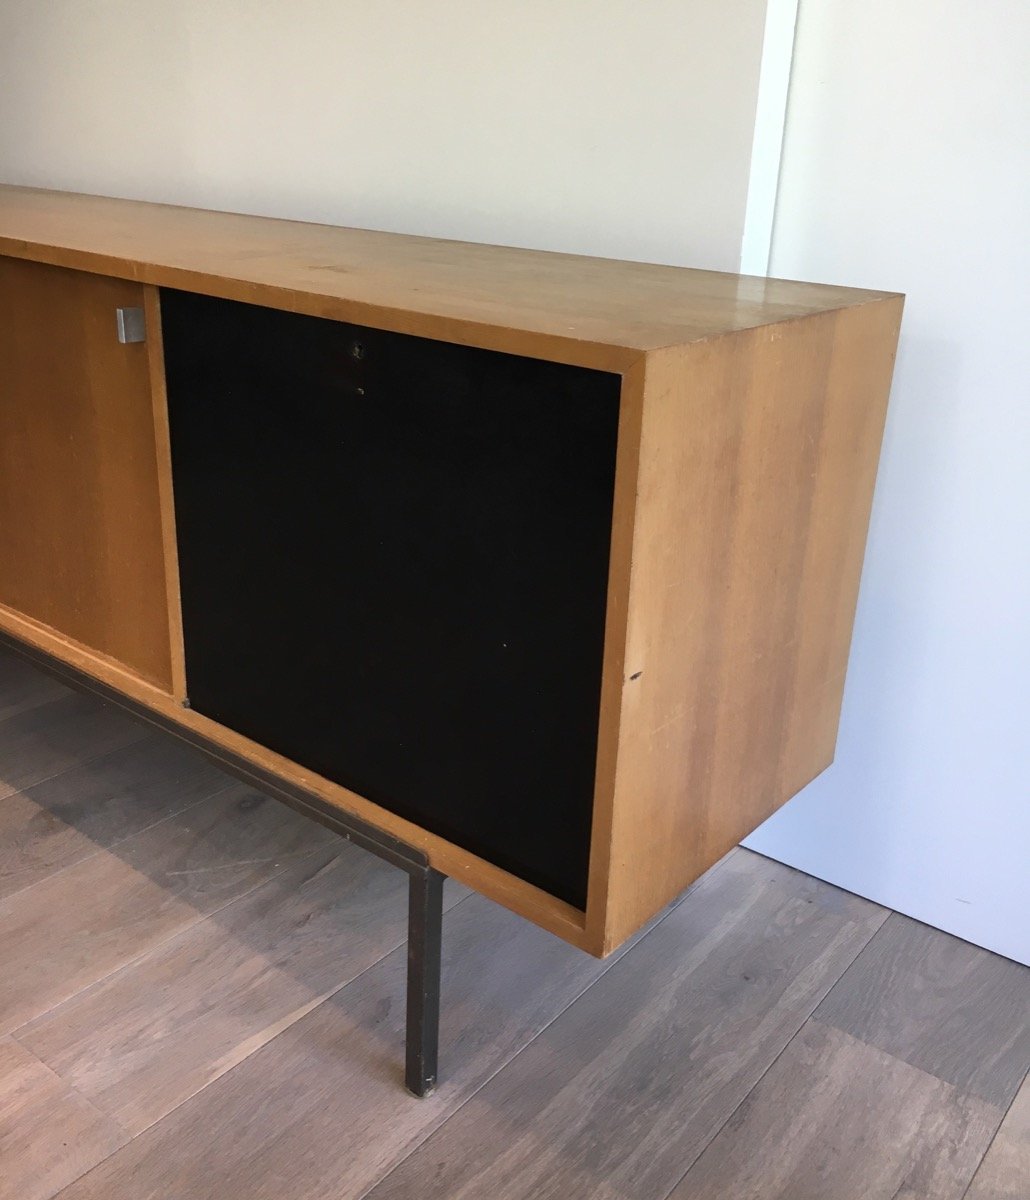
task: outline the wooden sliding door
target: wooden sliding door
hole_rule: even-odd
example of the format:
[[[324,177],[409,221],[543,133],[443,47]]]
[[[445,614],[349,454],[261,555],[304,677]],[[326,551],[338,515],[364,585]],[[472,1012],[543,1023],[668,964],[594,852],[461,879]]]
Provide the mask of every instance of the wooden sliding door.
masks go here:
[[[0,256],[0,604],[123,665],[164,689],[171,686],[170,635],[147,344],[119,341],[117,309],[142,309],[144,288],[139,284]]]

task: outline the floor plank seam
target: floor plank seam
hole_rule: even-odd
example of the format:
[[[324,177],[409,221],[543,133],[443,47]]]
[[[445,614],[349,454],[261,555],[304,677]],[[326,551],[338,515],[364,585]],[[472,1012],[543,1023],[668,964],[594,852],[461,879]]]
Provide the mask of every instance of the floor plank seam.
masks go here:
[[[48,1063],[17,1037],[12,1032],[5,1036],[16,1043],[23,1052],[29,1056],[52,1077],[57,1080],[62,1088],[71,1093],[78,1099],[104,1120],[115,1126],[125,1134],[126,1140],[123,1144],[128,1144],[132,1137],[131,1133],[127,1130],[114,1118],[97,1105],[91,1098],[67,1080]]]
[[[665,1200],[679,1189],[690,1172],[742,1107],[811,1021],[817,1008],[842,979],[878,934],[894,910],[884,910],[883,918],[830,986],[815,1000],[810,1009],[781,1048],[771,1059],[745,1094],[704,1143],[683,1172],[663,1198]]]
[[[89,1167],[89,1169],[71,1180],[50,1196],[48,1200],[58,1200],[72,1188],[75,1187],[93,1171],[100,1167],[132,1143],[134,1136],[128,1136],[126,1141],[122,1144],[113,1148],[109,1153],[105,1154]],[[115,1123],[119,1129],[123,1128],[119,1123]],[[188,1200],[184,1196],[178,1200]]]
[[[64,873],[94,859],[97,855],[107,852],[114,852],[116,847],[125,843],[135,837],[151,831],[202,804],[212,801],[234,786],[234,781],[227,779],[225,784],[205,797],[186,804],[181,808],[167,814],[148,825],[142,826],[106,845],[97,845],[93,851],[60,866],[48,874],[19,887],[0,898],[1,904],[16,896],[20,897],[26,892],[43,883],[50,883],[57,879]],[[39,785],[33,784],[31,788],[9,793],[0,799],[0,803],[14,796],[22,796]],[[45,783],[61,777],[63,771],[47,780],[39,781]],[[80,769],[74,766],[71,770]]]
[[[846,986],[848,975],[854,970],[859,970],[862,965],[861,961],[866,953],[870,951],[874,940],[892,916],[901,915],[892,910],[888,910],[887,916],[870,939],[865,944],[859,952],[829,990],[824,998],[828,1000],[836,988]]]
[[[21,1039],[15,1030],[3,1036],[9,1038],[37,1061],[66,1089],[82,1099],[90,1108],[125,1134],[125,1142],[113,1150],[111,1154],[117,1153],[138,1135],[128,1128],[115,1116],[102,1108],[59,1071],[38,1054]],[[88,1170],[68,1183],[66,1187],[76,1182],[112,1155],[105,1155],[104,1159],[99,1160],[90,1166]],[[25,1024],[18,1029],[25,1029]]]
[[[86,1177],[116,1155],[122,1151],[133,1141],[147,1133],[169,1118],[176,1112],[199,1096],[211,1085],[223,1079],[245,1063],[251,1057],[248,1055],[221,1074],[210,1080],[195,1092],[184,1098],[156,1120],[134,1132],[129,1134],[127,1140],[123,1145],[116,1147],[108,1154],[97,1160],[88,1170],[65,1185],[51,1197],[51,1200],[60,1200],[60,1197]],[[366,968],[322,998],[319,1003],[303,1013],[304,1017],[318,1007],[330,1000],[341,991],[359,979],[369,970],[376,966],[406,943],[407,939],[403,938],[394,946],[374,962],[370,963]],[[277,1038],[288,1031],[296,1022],[294,1021],[279,1031],[251,1053],[257,1053],[269,1045]],[[447,911],[448,913],[454,910],[462,903],[469,899],[473,893],[468,893],[453,904]],[[119,1128],[124,1129],[121,1124],[104,1112],[104,1116],[113,1121]],[[65,1083],[62,1077],[47,1066],[49,1070]],[[138,959],[133,961],[137,963],[147,956],[145,955]],[[126,964],[127,968],[132,964]],[[19,1045],[23,1044],[19,1041]]]
[[[153,736],[153,732],[147,728],[127,720],[137,731],[137,735],[114,748],[105,749],[78,759],[64,768],[46,776],[34,780],[26,787],[17,787],[0,794],[0,801],[28,790],[53,781],[73,771],[89,765],[108,755],[135,745],[146,738]],[[61,702],[66,698],[62,697],[55,700],[47,701],[48,704]],[[45,705],[38,705],[27,711],[33,711]],[[2,722],[0,722],[0,732],[2,732]],[[105,708],[111,707],[104,704]]]
[[[1002,1113],[997,1125],[965,1187],[959,1200],[965,1200],[974,1184],[978,1175],[995,1143],[1009,1112],[1019,1097],[1020,1092],[1030,1078],[1030,1068],[1028,1068],[1014,1094]]]
[[[232,1066],[206,1082],[194,1092],[183,1098],[166,1112],[156,1119],[132,1134],[132,1139],[140,1136],[163,1122],[184,1106],[189,1104],[210,1086],[224,1079],[246,1063],[253,1054],[259,1053],[303,1019],[337,996],[347,988],[356,983],[368,972],[407,944],[407,938],[403,937],[394,945],[352,977],[341,983],[324,995],[314,1004],[299,1010],[294,1020],[280,1029]],[[458,900],[445,911],[444,918],[469,899],[475,893],[469,893]],[[134,960],[136,965],[153,951],[149,951],[140,959]]]
[[[284,855],[281,867],[272,874],[258,881],[244,891],[226,900],[208,912],[197,915],[196,919],[174,929],[139,953],[106,973],[93,979],[86,985],[64,997],[57,1003],[33,1015],[7,1031],[5,1036],[11,1036],[28,1025],[43,1018],[98,985],[114,978],[122,972],[137,966],[155,952],[187,931],[194,930],[205,922],[211,920],[226,908],[252,894],[267,883],[279,877],[300,854]],[[315,849],[302,853],[314,855]],[[206,801],[197,801],[200,805]]]
[[[17,717],[32,712],[46,704],[66,699],[68,696],[49,696],[35,702],[22,705],[14,705],[0,717],[0,733],[2,733],[7,722]],[[74,694],[69,690],[66,695]]]
[[[693,883],[650,924],[642,935],[635,939],[621,953],[615,952],[606,960],[604,969],[574,996],[530,1038],[465,1096],[455,1108],[445,1114],[439,1122],[428,1127],[424,1135],[362,1192],[353,1200],[364,1200],[433,1136],[445,1127],[485,1087],[503,1071],[507,1069],[570,1008],[581,999],[619,962],[630,954],[690,897],[707,885],[741,848],[733,848],[698,880]]]

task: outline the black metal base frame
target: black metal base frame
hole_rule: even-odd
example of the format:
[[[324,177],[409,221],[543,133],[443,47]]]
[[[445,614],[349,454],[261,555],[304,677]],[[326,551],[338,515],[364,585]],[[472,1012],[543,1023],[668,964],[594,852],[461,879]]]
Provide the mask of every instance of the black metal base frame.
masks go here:
[[[328,828],[409,874],[405,1085],[417,1098],[432,1093],[437,1083],[441,977],[443,875],[431,866],[426,853],[327,803],[322,798],[268,772],[202,734],[183,727],[173,719],[151,709],[105,683],[4,631],[0,631],[0,644],[71,687],[113,704],[132,716],[182,740],[226,772]]]

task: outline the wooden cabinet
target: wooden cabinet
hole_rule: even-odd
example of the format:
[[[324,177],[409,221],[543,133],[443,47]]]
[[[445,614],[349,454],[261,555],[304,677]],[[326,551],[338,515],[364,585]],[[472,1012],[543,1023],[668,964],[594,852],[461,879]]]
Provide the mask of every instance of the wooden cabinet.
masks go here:
[[[266,772],[423,849],[434,865],[592,953],[608,953],[831,761],[901,307],[895,295],[404,237],[13,188],[1,188],[0,628],[109,684],[163,720],[204,736]],[[138,346],[116,341],[114,309],[129,305],[146,308],[147,340]]]

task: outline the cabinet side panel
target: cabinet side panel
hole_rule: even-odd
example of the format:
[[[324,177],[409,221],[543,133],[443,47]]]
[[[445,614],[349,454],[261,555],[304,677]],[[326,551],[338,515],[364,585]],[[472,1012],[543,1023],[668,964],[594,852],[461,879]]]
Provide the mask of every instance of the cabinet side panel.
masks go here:
[[[832,761],[868,522],[901,312],[899,297],[663,352],[649,367],[642,430],[640,470],[605,936],[605,948],[617,945]]]
[[[0,603],[121,664],[161,687],[171,687],[170,652],[147,345],[118,342],[116,308],[143,306],[143,289],[135,283],[0,257]]]

